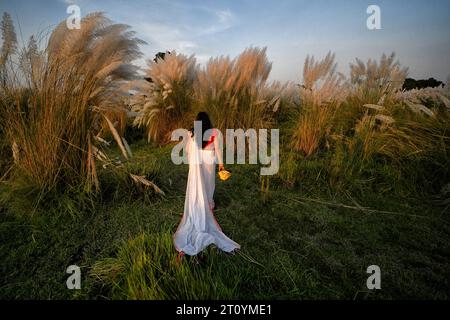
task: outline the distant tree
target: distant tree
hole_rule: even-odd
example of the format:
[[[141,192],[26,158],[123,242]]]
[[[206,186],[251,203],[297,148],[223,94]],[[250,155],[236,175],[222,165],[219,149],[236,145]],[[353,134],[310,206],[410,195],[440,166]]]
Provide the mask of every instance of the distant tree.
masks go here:
[[[403,90],[407,91],[415,89],[434,88],[441,86],[444,86],[444,83],[433,78],[430,78],[426,80],[416,80],[412,78],[406,78],[404,83],[403,86]]]

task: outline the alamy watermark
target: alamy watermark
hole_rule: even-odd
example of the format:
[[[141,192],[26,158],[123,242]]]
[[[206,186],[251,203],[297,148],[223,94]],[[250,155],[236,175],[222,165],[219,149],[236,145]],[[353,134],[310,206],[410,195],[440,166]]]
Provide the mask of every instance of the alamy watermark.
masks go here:
[[[381,28],[381,8],[377,5],[369,5],[366,11],[369,16],[366,21],[366,25],[369,30],[380,30]]]
[[[66,285],[69,290],[72,290],[77,289],[77,290],[81,289],[81,270],[79,266],[75,265],[69,265],[71,266],[67,267],[66,272],[68,274],[72,274],[67,278],[66,283]]]
[[[79,6],[77,5],[71,5],[67,7],[66,13],[70,15],[66,20],[66,25],[69,30],[77,30],[81,29],[81,10]]]
[[[274,175],[278,173],[279,169],[279,129],[270,129],[270,156],[268,153],[269,138],[267,129],[249,129],[245,131],[242,129],[226,129],[226,156],[224,164],[235,164],[235,157],[237,154],[237,164],[246,164],[246,151],[248,148],[248,164],[260,164],[267,167],[261,167],[260,174],[264,176]],[[181,141],[172,149],[171,158],[173,163],[177,165],[189,163],[186,151],[187,142],[190,138],[190,131],[183,129],[177,129],[172,132],[171,141]],[[204,141],[212,134],[212,129],[206,131],[202,138],[202,122],[196,121],[194,125],[194,138],[199,146]],[[223,154],[224,137],[222,132],[218,129],[214,129],[217,133],[216,137],[219,147],[219,151]],[[203,161],[200,157],[197,161]]]
[[[367,273],[372,275],[368,277],[366,284],[368,289],[371,290],[380,290],[381,288],[381,270],[379,266],[375,265],[372,265],[367,268]]]

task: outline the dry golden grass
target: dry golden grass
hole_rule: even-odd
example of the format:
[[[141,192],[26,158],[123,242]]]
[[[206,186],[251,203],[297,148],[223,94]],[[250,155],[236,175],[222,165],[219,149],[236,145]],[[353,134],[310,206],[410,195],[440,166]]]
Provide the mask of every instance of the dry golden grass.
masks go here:
[[[304,65],[303,78],[304,84],[299,88],[300,102],[300,109],[293,131],[293,138],[291,141],[291,145],[294,150],[302,152],[306,156],[311,156],[318,150],[326,135],[330,133],[332,124],[332,120],[339,107],[348,94],[347,86],[342,75],[337,73],[334,54],[329,53],[322,61],[315,61],[314,57],[307,57]]]
[[[25,64],[27,72],[9,74],[10,85],[1,92],[5,98],[2,104],[4,114],[9,125],[6,131],[6,135],[11,144],[17,145],[17,155],[15,165],[18,171],[39,187],[43,189],[51,189],[59,185],[75,185],[84,184],[88,191],[93,186],[99,187],[93,150],[93,137],[100,131],[104,113],[109,115],[119,112],[118,103],[122,98],[121,88],[123,81],[134,76],[136,69],[129,63],[140,55],[138,46],[142,42],[135,38],[128,26],[113,23],[99,12],[83,17],[80,30],[68,30],[65,21],[58,25],[52,34],[44,51],[22,56],[28,58]]]
[[[163,143],[170,141],[171,132],[175,129],[179,128],[188,123],[186,118],[192,112],[193,106],[193,86],[197,76],[197,64],[195,58],[174,52],[166,54],[164,59],[157,59],[157,61],[149,60],[148,63],[149,68],[147,72],[147,76],[152,79],[152,83],[144,84],[146,83],[137,84],[137,88],[142,92],[137,95],[133,102],[134,110],[139,113],[134,122],[136,126],[147,128],[148,136],[148,140]]]
[[[381,104],[389,100],[401,89],[409,69],[401,67],[400,63],[395,60],[395,53],[388,56],[383,54],[379,61],[370,59],[365,63],[359,59],[356,59],[356,62],[350,64],[350,79],[355,94],[367,103]]]
[[[199,80],[196,84],[196,95],[201,109],[207,111],[215,121],[217,127],[223,130],[227,128],[241,128],[245,129],[252,128],[258,129],[269,125],[271,112],[277,101],[278,93],[268,97],[267,82],[272,66],[267,57],[265,48],[248,48],[233,60],[228,57],[221,57],[211,58],[204,69],[199,72]]]
[[[194,57],[188,57],[174,52],[166,54],[164,59],[149,62],[148,76],[152,79],[153,83],[146,85],[136,85],[142,90],[134,104],[134,108],[139,114],[135,121],[135,125],[147,127],[149,140],[161,143],[169,142],[171,130],[182,127],[191,128],[196,112],[203,111],[208,112],[216,127],[223,130],[227,128],[260,128],[270,126],[273,114],[277,112],[280,106],[281,93],[286,86],[275,83],[268,86],[267,81],[271,68],[266,55],[266,49],[254,48],[249,48],[234,59],[227,57],[211,58],[203,69],[198,66]]]

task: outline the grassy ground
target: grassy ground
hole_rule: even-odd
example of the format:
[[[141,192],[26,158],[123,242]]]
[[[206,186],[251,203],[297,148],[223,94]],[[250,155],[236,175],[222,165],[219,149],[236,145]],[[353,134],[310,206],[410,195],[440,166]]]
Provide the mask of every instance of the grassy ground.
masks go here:
[[[229,256],[210,248],[206,251],[204,264],[199,267],[187,258],[180,267],[175,264],[176,253],[171,244],[171,236],[181,218],[187,174],[187,166],[175,166],[170,162],[170,148],[157,149],[139,142],[132,146],[138,166],[158,166],[160,171],[156,181],[168,195],[161,199],[128,196],[126,190],[117,191],[111,181],[101,196],[93,202],[85,200],[84,210],[77,212],[80,204],[63,197],[54,201],[62,205],[33,206],[35,197],[24,193],[15,195],[0,207],[0,298],[40,299],[165,298],[331,299],[388,299],[415,298],[448,299],[450,290],[450,227],[448,215],[426,199],[369,193],[356,198],[312,182],[291,190],[273,182],[268,196],[262,194],[258,167],[252,166],[230,166],[234,176],[228,182],[218,182],[216,191],[217,219],[225,233],[243,246],[240,254]],[[82,290],[72,292],[66,288],[66,268],[73,263],[82,268]],[[381,290],[369,292],[366,287],[367,269],[371,264],[381,267]],[[2,195],[8,191],[8,187],[2,186]],[[357,209],[369,207],[373,211]]]

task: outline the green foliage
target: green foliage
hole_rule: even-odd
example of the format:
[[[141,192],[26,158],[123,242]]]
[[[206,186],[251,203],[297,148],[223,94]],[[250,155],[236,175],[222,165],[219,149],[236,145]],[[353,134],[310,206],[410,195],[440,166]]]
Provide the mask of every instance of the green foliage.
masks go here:
[[[226,234],[242,245],[241,253],[233,256],[223,255],[212,247],[205,252],[203,264],[198,265],[187,256],[180,266],[176,266],[176,252],[171,243],[171,236],[179,223],[184,202],[187,166],[173,166],[170,160],[170,148],[156,148],[140,142],[132,151],[144,170],[146,166],[151,167],[156,159],[161,167],[160,179],[169,186],[167,196],[159,201],[148,202],[141,198],[118,197],[109,201],[96,199],[94,212],[87,208],[72,217],[53,205],[44,209],[38,208],[33,216],[19,214],[23,208],[10,202],[0,205],[0,255],[1,263],[0,297],[7,299],[120,299],[154,298],[171,299],[176,297],[233,299],[355,299],[408,299],[448,299],[449,278],[448,263],[449,226],[448,215],[444,214],[443,199],[430,199],[387,192],[381,194],[365,187],[361,194],[329,186],[323,173],[326,163],[322,157],[292,159],[304,163],[297,173],[302,176],[296,188],[290,189],[279,184],[275,177],[271,178],[269,200],[260,196],[261,183],[258,168],[250,165],[232,165],[233,178],[216,186],[217,219]],[[367,278],[366,267],[376,263],[383,271],[384,290],[368,293],[365,285]],[[82,272],[82,287],[80,291],[67,290],[64,284],[68,276],[65,271],[69,264],[80,265]]]
[[[392,56],[352,64],[349,82],[337,72],[332,53],[317,63],[311,56],[306,60],[302,86],[267,82],[271,67],[264,49],[250,48],[234,59],[223,57],[211,59],[203,69],[198,66],[195,58],[168,52],[149,62],[148,78],[152,83],[139,84],[144,90],[132,104],[140,112],[134,123],[141,129],[126,127],[127,110],[115,110],[124,101],[115,94],[125,90],[117,79],[127,79],[136,69],[128,63],[140,54],[137,46],[141,43],[126,26],[113,24],[99,13],[84,18],[82,31],[66,34],[64,22],[54,30],[44,54],[40,52],[33,38],[21,57],[20,69],[26,76],[26,86],[17,86],[8,61],[15,50],[15,34],[9,17],[3,18],[0,103],[0,171],[2,175],[14,164],[14,168],[0,184],[0,298],[219,299],[352,299],[365,289],[366,266],[377,263],[386,271],[383,291],[364,294],[364,298],[417,298],[448,299],[450,273],[448,267],[450,138],[448,89],[400,91],[406,72]],[[217,217],[226,233],[242,245],[240,255],[229,257],[210,247],[205,253],[205,263],[196,266],[195,259],[186,259],[178,266],[171,236],[179,221],[184,202],[187,167],[172,165],[169,149],[146,145],[140,139],[143,132],[158,145],[167,143],[172,129],[190,126],[197,111],[208,111],[218,128],[280,128],[282,136],[280,175],[260,178],[256,165],[233,166],[233,178],[216,186]],[[64,288],[65,267],[79,263],[85,276],[81,291],[74,293]],[[108,128],[124,154],[126,161],[110,150],[96,148],[93,141],[109,144],[101,138],[102,126]],[[124,130],[132,148],[118,134]],[[91,186],[100,187],[101,193],[90,193]]]
[[[143,184],[142,182],[133,180],[132,176],[137,176],[142,177],[152,184],[159,186],[161,181],[160,178],[161,170],[156,160],[149,161],[142,163],[134,159],[124,163],[121,163],[118,157],[114,161],[120,164],[116,165],[107,165],[99,171],[99,177],[101,189],[101,196],[104,201],[133,201],[140,199],[149,203],[157,199],[159,194],[158,187],[156,188]]]
[[[91,274],[99,279],[111,288],[111,298],[116,299],[160,300],[169,299],[187,300],[206,299],[231,299],[239,293],[235,290],[239,284],[239,273],[235,266],[229,262],[227,267],[216,268],[219,257],[216,252],[209,250],[205,253],[206,265],[196,266],[185,259],[178,264],[177,259],[177,254],[173,247],[171,233],[155,234],[150,236],[142,233],[136,237],[122,244],[119,248],[115,257],[105,259],[94,264]]]

